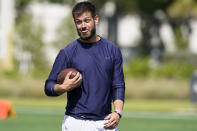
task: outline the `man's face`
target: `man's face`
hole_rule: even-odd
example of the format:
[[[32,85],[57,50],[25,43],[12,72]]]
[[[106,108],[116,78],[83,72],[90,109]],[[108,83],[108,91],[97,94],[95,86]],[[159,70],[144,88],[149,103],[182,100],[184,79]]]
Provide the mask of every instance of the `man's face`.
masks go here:
[[[90,12],[85,12],[80,15],[78,17],[76,14],[74,19],[78,34],[82,40],[90,40],[94,35],[95,37],[96,31],[95,23],[96,25],[98,22],[98,16],[96,16],[93,18]]]

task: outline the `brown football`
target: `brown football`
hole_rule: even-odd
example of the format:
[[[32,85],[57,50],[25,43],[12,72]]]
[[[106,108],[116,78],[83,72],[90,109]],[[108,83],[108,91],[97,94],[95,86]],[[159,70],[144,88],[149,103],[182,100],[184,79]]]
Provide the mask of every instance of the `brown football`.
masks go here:
[[[66,68],[64,69],[58,74],[57,81],[58,84],[62,84],[63,83],[66,76],[70,71],[72,72],[71,76],[68,78],[70,79],[74,78],[76,75],[78,71],[76,69],[72,68]]]

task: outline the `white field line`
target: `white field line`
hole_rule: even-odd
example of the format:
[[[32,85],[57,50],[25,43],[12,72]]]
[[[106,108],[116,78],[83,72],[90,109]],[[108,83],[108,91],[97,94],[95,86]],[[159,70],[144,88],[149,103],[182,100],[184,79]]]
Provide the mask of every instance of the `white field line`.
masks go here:
[[[181,113],[168,113],[164,112],[166,113],[162,112],[125,112],[123,115],[123,117],[128,118],[140,118],[155,119],[166,119],[181,120],[197,120],[197,114]]]
[[[164,119],[181,120],[196,120],[197,122],[197,114],[193,114],[179,113],[174,113],[158,112],[133,112],[135,111],[128,112],[128,111],[123,113],[123,118],[139,118],[156,119]],[[19,114],[27,114],[44,115],[64,115],[65,111],[64,109],[59,109],[43,108],[26,107],[16,107],[16,112]]]

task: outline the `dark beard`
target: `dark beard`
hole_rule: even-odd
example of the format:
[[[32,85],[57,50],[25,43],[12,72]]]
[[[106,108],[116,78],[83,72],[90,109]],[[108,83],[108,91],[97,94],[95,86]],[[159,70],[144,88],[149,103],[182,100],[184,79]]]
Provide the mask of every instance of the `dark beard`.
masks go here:
[[[80,32],[78,30],[78,34],[80,38],[80,39],[85,40],[86,40],[86,41],[91,39],[96,33],[96,28],[95,27],[91,30],[90,35],[91,36],[86,37],[82,37]]]

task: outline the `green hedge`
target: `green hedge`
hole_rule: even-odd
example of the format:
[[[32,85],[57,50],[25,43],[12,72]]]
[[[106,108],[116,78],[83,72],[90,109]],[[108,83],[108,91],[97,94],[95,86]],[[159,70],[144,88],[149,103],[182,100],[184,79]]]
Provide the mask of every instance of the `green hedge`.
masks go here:
[[[156,67],[152,68],[151,67],[149,63],[149,58],[134,58],[136,59],[132,59],[130,63],[126,66],[124,67],[124,71],[126,76],[143,77],[149,77],[147,76],[156,77],[173,78],[182,78],[187,79],[191,76],[195,69],[197,69],[195,66],[189,63],[182,61],[183,62],[177,61],[165,61],[160,64]]]

